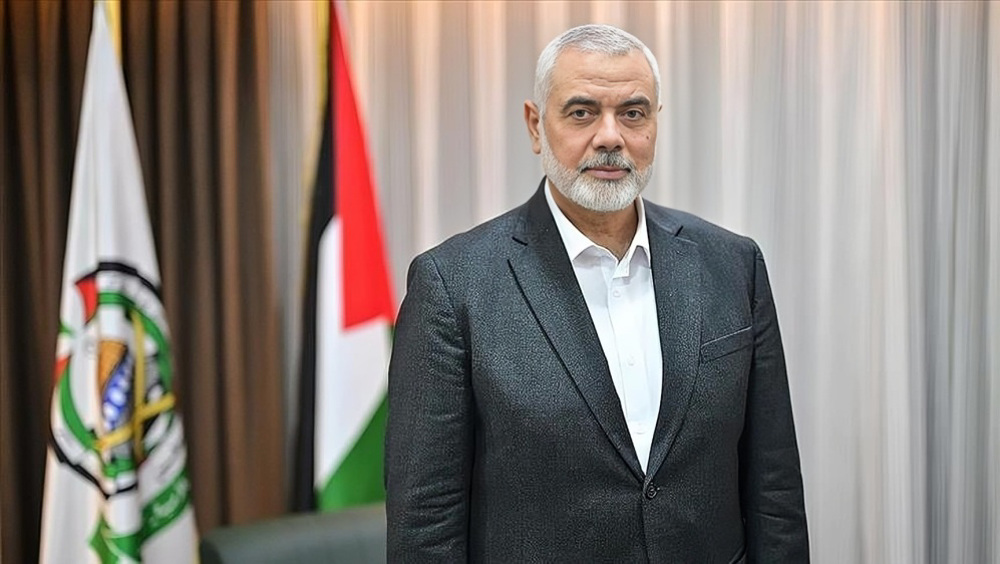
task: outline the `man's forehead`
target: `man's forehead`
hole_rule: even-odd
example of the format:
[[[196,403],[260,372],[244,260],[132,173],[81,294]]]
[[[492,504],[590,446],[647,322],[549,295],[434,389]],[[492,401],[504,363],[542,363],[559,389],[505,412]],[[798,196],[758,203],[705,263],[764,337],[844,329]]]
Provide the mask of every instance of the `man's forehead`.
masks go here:
[[[641,51],[633,50],[624,55],[612,55],[596,52],[587,52],[574,49],[567,49],[559,54],[553,67],[552,84],[553,90],[559,90],[592,84],[612,86],[618,84],[628,84],[649,90],[648,95],[652,97],[655,86],[655,78],[647,60]]]

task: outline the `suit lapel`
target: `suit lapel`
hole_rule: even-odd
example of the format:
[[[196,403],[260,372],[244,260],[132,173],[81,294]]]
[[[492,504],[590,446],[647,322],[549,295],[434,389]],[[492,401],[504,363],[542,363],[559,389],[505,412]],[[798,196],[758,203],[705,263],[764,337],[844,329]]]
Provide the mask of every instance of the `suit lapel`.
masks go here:
[[[652,206],[647,205],[647,223],[649,230],[653,280],[663,362],[662,396],[647,469],[647,476],[654,476],[666,457],[686,415],[697,374],[701,327],[701,282],[699,250],[696,244],[679,236],[680,226],[659,211],[650,214]]]
[[[509,258],[509,264],[528,304],[550,343],[609,440],[638,479],[642,480],[643,475],[624,418],[620,404],[596,330],[559,233],[545,199],[543,188],[539,188],[527,205],[525,222],[513,238],[525,246]]]

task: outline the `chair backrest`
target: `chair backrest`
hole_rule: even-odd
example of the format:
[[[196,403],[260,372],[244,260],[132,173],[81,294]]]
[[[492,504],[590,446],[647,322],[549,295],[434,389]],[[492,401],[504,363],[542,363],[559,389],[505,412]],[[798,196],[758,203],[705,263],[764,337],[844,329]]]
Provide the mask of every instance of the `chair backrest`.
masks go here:
[[[257,523],[219,528],[203,537],[200,547],[201,563],[206,564],[259,564],[268,563],[291,564],[355,564],[382,563],[386,561],[386,521],[384,504],[325,513],[297,514]]]

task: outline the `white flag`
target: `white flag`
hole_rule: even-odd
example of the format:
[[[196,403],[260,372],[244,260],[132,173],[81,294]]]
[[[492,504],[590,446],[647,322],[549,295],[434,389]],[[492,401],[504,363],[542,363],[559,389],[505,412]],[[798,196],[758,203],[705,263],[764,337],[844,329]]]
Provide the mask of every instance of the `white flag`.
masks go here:
[[[197,537],[186,467],[186,450],[181,422],[174,405],[174,378],[169,335],[161,299],[159,271],[147,213],[142,174],[122,72],[112,44],[104,3],[95,3],[75,161],[63,278],[50,441],[48,445],[40,561],[44,563],[197,562]]]

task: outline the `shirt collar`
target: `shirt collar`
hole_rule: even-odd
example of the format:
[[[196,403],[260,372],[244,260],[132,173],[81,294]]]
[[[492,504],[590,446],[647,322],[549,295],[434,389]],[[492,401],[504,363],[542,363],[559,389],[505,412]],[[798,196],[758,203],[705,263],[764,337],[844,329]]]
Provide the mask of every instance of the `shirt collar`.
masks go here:
[[[587,237],[569,220],[555,202],[551,192],[551,184],[548,180],[545,184],[545,197],[571,262],[575,261],[582,253],[591,248],[602,248]],[[640,196],[635,202],[638,219],[636,232],[628,250],[622,260],[626,265],[630,263],[638,247],[643,250],[642,254],[646,259],[646,265],[650,264],[649,240],[643,201]]]

